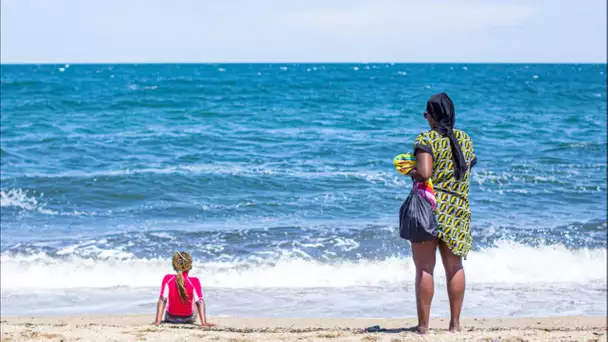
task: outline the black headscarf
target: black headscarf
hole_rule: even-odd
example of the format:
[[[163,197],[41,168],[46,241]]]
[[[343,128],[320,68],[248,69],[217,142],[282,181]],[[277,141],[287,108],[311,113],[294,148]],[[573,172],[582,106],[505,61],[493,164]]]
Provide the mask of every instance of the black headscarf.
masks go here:
[[[454,166],[455,178],[459,181],[467,171],[467,166],[461,148],[453,131],[455,122],[455,108],[453,103],[447,94],[443,92],[432,96],[428,99],[426,111],[434,120],[436,124],[433,129],[442,135],[449,138],[452,151],[453,162]]]

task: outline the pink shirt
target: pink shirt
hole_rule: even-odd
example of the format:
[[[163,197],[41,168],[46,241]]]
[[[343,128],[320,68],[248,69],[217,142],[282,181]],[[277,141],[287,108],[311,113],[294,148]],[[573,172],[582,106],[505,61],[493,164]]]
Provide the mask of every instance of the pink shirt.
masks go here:
[[[191,316],[194,311],[194,304],[202,299],[203,297],[202,291],[199,279],[195,277],[189,277],[187,272],[183,272],[185,288],[188,295],[187,301],[183,301],[180,296],[177,284],[177,276],[174,274],[169,274],[165,275],[162,282],[160,296],[163,298],[168,300],[167,311],[170,314],[176,316]]]

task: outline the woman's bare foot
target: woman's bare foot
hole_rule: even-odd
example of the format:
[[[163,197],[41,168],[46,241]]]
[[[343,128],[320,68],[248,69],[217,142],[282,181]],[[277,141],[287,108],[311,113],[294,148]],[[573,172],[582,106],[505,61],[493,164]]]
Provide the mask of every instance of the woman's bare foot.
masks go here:
[[[417,325],[416,330],[419,334],[424,335],[428,333],[428,327],[424,327],[418,326]]]
[[[453,332],[453,333],[462,331],[461,330],[461,328],[459,322],[450,322],[449,327],[449,332]]]

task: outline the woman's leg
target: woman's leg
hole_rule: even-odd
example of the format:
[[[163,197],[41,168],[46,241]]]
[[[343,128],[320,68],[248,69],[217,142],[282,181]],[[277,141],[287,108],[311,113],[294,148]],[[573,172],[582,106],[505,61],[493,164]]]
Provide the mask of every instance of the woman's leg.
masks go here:
[[[451,316],[449,330],[452,332],[460,331],[460,316],[465,290],[465,274],[461,257],[454,255],[444,243],[439,243],[439,249],[446,274],[448,295],[450,304],[450,312]]]
[[[434,293],[434,286],[433,273],[435,265],[438,240],[436,239],[423,243],[412,243],[412,251],[416,272],[415,286],[418,320],[418,328],[419,332],[425,334],[428,330],[431,304]]]

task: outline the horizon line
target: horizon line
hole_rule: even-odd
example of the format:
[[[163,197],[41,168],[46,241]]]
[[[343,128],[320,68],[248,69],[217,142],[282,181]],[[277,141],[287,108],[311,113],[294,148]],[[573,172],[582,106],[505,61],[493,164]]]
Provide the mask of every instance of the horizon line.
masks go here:
[[[427,62],[413,61],[375,61],[363,62],[343,61],[321,62],[323,61],[307,62],[303,61],[297,62],[276,61],[236,62],[235,61],[229,62],[212,61],[204,62],[176,62],[172,61],[162,62],[135,62],[131,61],[109,62],[68,62],[0,62],[0,65],[4,66],[49,65],[63,65],[67,64],[72,65],[152,65],[175,64],[208,65],[215,65],[220,64],[224,65],[261,64],[291,64],[298,65],[303,64],[318,65],[323,64],[327,65],[346,64],[359,64],[363,65],[370,64],[470,64],[468,65],[481,64],[508,65],[527,64],[542,64],[567,65],[594,64],[598,65],[607,64],[608,61],[598,62],[600,61],[570,61],[566,62],[562,61],[528,61],[506,62],[491,61],[483,62],[479,61],[469,62],[463,61],[443,62],[431,61]]]

